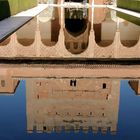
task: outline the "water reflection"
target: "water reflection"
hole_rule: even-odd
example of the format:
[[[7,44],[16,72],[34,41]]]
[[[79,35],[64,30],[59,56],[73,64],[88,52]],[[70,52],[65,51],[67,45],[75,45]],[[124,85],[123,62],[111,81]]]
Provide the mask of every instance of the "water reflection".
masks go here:
[[[137,20],[131,17],[131,20],[123,18],[123,16],[119,14],[115,11],[107,8],[62,8],[49,7],[15,33],[10,36],[10,40],[6,40],[0,43],[0,58],[13,58],[18,59],[19,57],[23,59],[26,58],[35,59],[39,59],[46,58],[44,59],[52,58],[57,59],[55,58],[83,59],[88,58],[93,59],[112,58],[119,59],[123,59],[132,58],[130,59],[140,58],[139,53],[139,43],[140,29],[139,24],[134,24]],[[136,21],[133,23],[132,19]],[[24,46],[31,46],[27,47]]]
[[[41,35],[41,39],[42,43],[46,46],[54,46],[58,41],[60,27],[59,18],[59,10],[61,9],[51,7],[51,8],[45,10],[38,16],[39,24],[39,30]]]
[[[90,32],[90,21],[88,21],[88,9],[85,8],[85,9],[66,8],[65,11],[65,30],[64,28],[65,41],[66,49],[73,54],[79,54],[83,52],[87,49],[89,41],[88,37]]]
[[[106,47],[112,44],[114,40],[117,28],[117,26],[116,21],[115,23],[112,19],[112,15],[111,17],[113,11],[108,10],[110,9],[104,8],[95,8],[94,11],[95,15],[94,20],[94,24],[93,26],[95,34],[95,40],[98,45],[102,47]]]
[[[61,132],[63,128],[66,132],[74,130],[72,131],[79,132],[81,129],[84,133],[92,130],[95,134],[101,129],[102,133],[104,134],[108,131],[113,134],[115,134],[117,130],[118,114],[119,105],[120,87],[120,80],[114,79],[109,79],[85,78],[79,78],[74,78],[47,78],[43,79],[37,78],[31,78],[25,79],[26,83],[26,107],[27,127],[27,131],[30,133],[34,131],[39,132]],[[13,94],[18,85],[19,81],[13,78],[12,79],[8,72],[7,74],[0,77],[0,93],[5,93]]]
[[[118,19],[120,23],[120,36],[121,42],[124,46],[128,47],[132,47],[136,45],[138,43],[140,35],[140,30],[139,26],[135,26],[135,24],[140,25],[140,19],[132,16],[129,16],[129,15],[117,12],[117,16],[121,18]],[[127,19],[128,21],[127,21],[123,19]],[[131,22],[128,22],[129,20]]]
[[[0,47],[3,46],[5,46],[9,44],[10,42],[10,37],[4,40],[4,41],[0,43]]]
[[[35,18],[32,20],[33,21],[26,24],[28,25],[24,26],[16,32],[17,36],[17,40],[19,43],[20,44],[24,46],[29,46],[33,44],[35,40],[35,35],[37,23],[36,22],[36,18]]]
[[[125,112],[124,108],[124,103],[120,102],[120,96],[125,96],[127,97],[132,95],[125,95],[125,92],[129,92],[121,84],[121,79],[127,79],[128,87],[134,91],[137,96],[140,92],[140,67],[136,65],[132,66],[123,66],[119,65],[115,66],[109,65],[88,65],[87,63],[85,68],[83,65],[77,64],[77,68],[75,64],[63,65],[62,64],[30,65],[12,65],[0,64],[0,89],[1,99],[5,95],[12,95],[18,90],[23,90],[23,84],[22,87],[19,83],[19,81],[22,85],[23,81],[21,79],[25,81],[26,96],[26,109],[24,113],[25,121],[22,120],[20,123],[24,124],[25,128],[21,131],[27,132],[27,134],[32,133],[28,136],[35,136],[35,134],[39,136],[43,135],[48,139],[48,133],[60,135],[69,132],[75,136],[75,131],[80,135],[81,133],[85,135],[94,134],[99,134],[97,135],[93,135],[90,137],[98,136],[102,138],[106,136],[110,139],[115,138],[120,138],[120,137],[126,129],[124,129],[124,119],[122,122],[122,115],[128,119],[127,116],[129,114],[124,114],[121,112]],[[24,106],[22,102],[24,95],[20,91],[17,99],[16,95],[11,97],[19,100],[18,105],[22,104]],[[133,104],[130,97],[122,102],[127,102],[127,105]],[[9,101],[7,96],[6,96],[5,101]],[[7,122],[7,118],[3,121]],[[22,110],[17,110],[21,113]],[[129,124],[130,121],[126,122]],[[130,125],[129,129],[132,127]],[[120,91],[122,92],[120,95]],[[130,108],[134,110],[134,108]],[[44,134],[37,134],[42,133]],[[17,129],[16,132],[17,135]]]
[[[130,80],[129,83],[130,86],[134,91],[136,95],[140,95],[140,81],[138,80]]]
[[[43,80],[39,79],[26,79],[27,109],[27,128],[28,132],[32,132],[34,130],[37,132],[59,132],[63,129],[66,131],[70,131],[74,130],[75,132],[82,130],[83,132],[87,132],[91,130],[95,133],[97,133],[100,127],[102,132],[102,133],[106,133],[109,128],[111,133],[115,133],[117,131],[118,113],[119,102],[120,90],[120,80],[98,79],[82,79],[78,79],[74,80],[70,79],[47,79]]]

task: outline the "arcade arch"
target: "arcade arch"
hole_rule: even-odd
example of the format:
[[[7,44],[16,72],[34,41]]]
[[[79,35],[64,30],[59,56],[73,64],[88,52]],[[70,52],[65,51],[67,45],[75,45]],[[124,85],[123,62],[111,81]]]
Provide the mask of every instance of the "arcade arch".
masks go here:
[[[88,45],[89,38],[90,26],[90,22],[88,20],[88,9],[78,9],[72,8],[70,9],[66,8],[65,11],[65,27],[64,31],[65,37],[65,44],[66,48],[70,53],[75,54],[79,54],[83,52],[87,49]]]

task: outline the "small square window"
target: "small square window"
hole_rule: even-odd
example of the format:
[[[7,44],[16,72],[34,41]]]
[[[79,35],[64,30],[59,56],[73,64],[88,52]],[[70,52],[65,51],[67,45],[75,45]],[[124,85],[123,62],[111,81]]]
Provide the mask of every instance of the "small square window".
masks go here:
[[[46,126],[43,126],[43,130],[45,131],[46,130]]]
[[[1,80],[1,87],[5,87],[6,83],[5,85],[5,80]]]
[[[106,89],[106,83],[103,83],[103,89]]]
[[[70,80],[70,86],[72,86],[76,87],[77,81],[75,80]]]

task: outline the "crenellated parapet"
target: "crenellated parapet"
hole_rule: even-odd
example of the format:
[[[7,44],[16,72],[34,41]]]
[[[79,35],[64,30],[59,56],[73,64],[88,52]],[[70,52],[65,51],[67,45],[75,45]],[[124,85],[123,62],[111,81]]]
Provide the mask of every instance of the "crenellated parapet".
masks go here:
[[[33,132],[33,130],[29,130],[26,132],[31,133],[35,132],[38,133],[54,133],[52,132],[61,133],[62,131],[66,133],[72,132],[77,133],[83,132],[81,133],[88,133],[92,131],[94,135],[95,134],[99,134],[99,133],[104,135],[109,132],[110,134],[114,135],[118,132],[116,132],[116,128],[104,127],[100,127],[92,126],[94,127],[90,126],[91,127],[87,126],[81,127],[76,127],[70,126],[72,127],[68,126],[54,126],[56,127],[50,126],[44,126],[41,128],[40,128],[36,126],[33,127],[35,128]]]

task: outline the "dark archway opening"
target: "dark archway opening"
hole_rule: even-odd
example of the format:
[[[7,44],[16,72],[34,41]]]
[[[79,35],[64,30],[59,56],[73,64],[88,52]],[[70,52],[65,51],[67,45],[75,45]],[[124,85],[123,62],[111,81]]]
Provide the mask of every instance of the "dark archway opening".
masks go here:
[[[88,21],[87,17],[88,17],[87,9],[77,9],[79,10],[72,8],[74,9],[65,9],[65,27],[69,33],[70,33],[74,36],[78,36],[84,32],[86,30]]]
[[[77,36],[84,32],[87,26],[86,24],[87,24],[85,19],[79,20],[81,19],[66,19],[65,22],[65,28],[68,29],[66,30],[72,34],[72,35]]]
[[[78,8],[80,9],[72,8],[66,8],[65,11],[65,42],[66,48],[70,53],[75,54],[80,54],[84,52],[87,49],[88,45],[88,39],[90,28],[90,22],[88,20],[88,9],[86,8]]]

